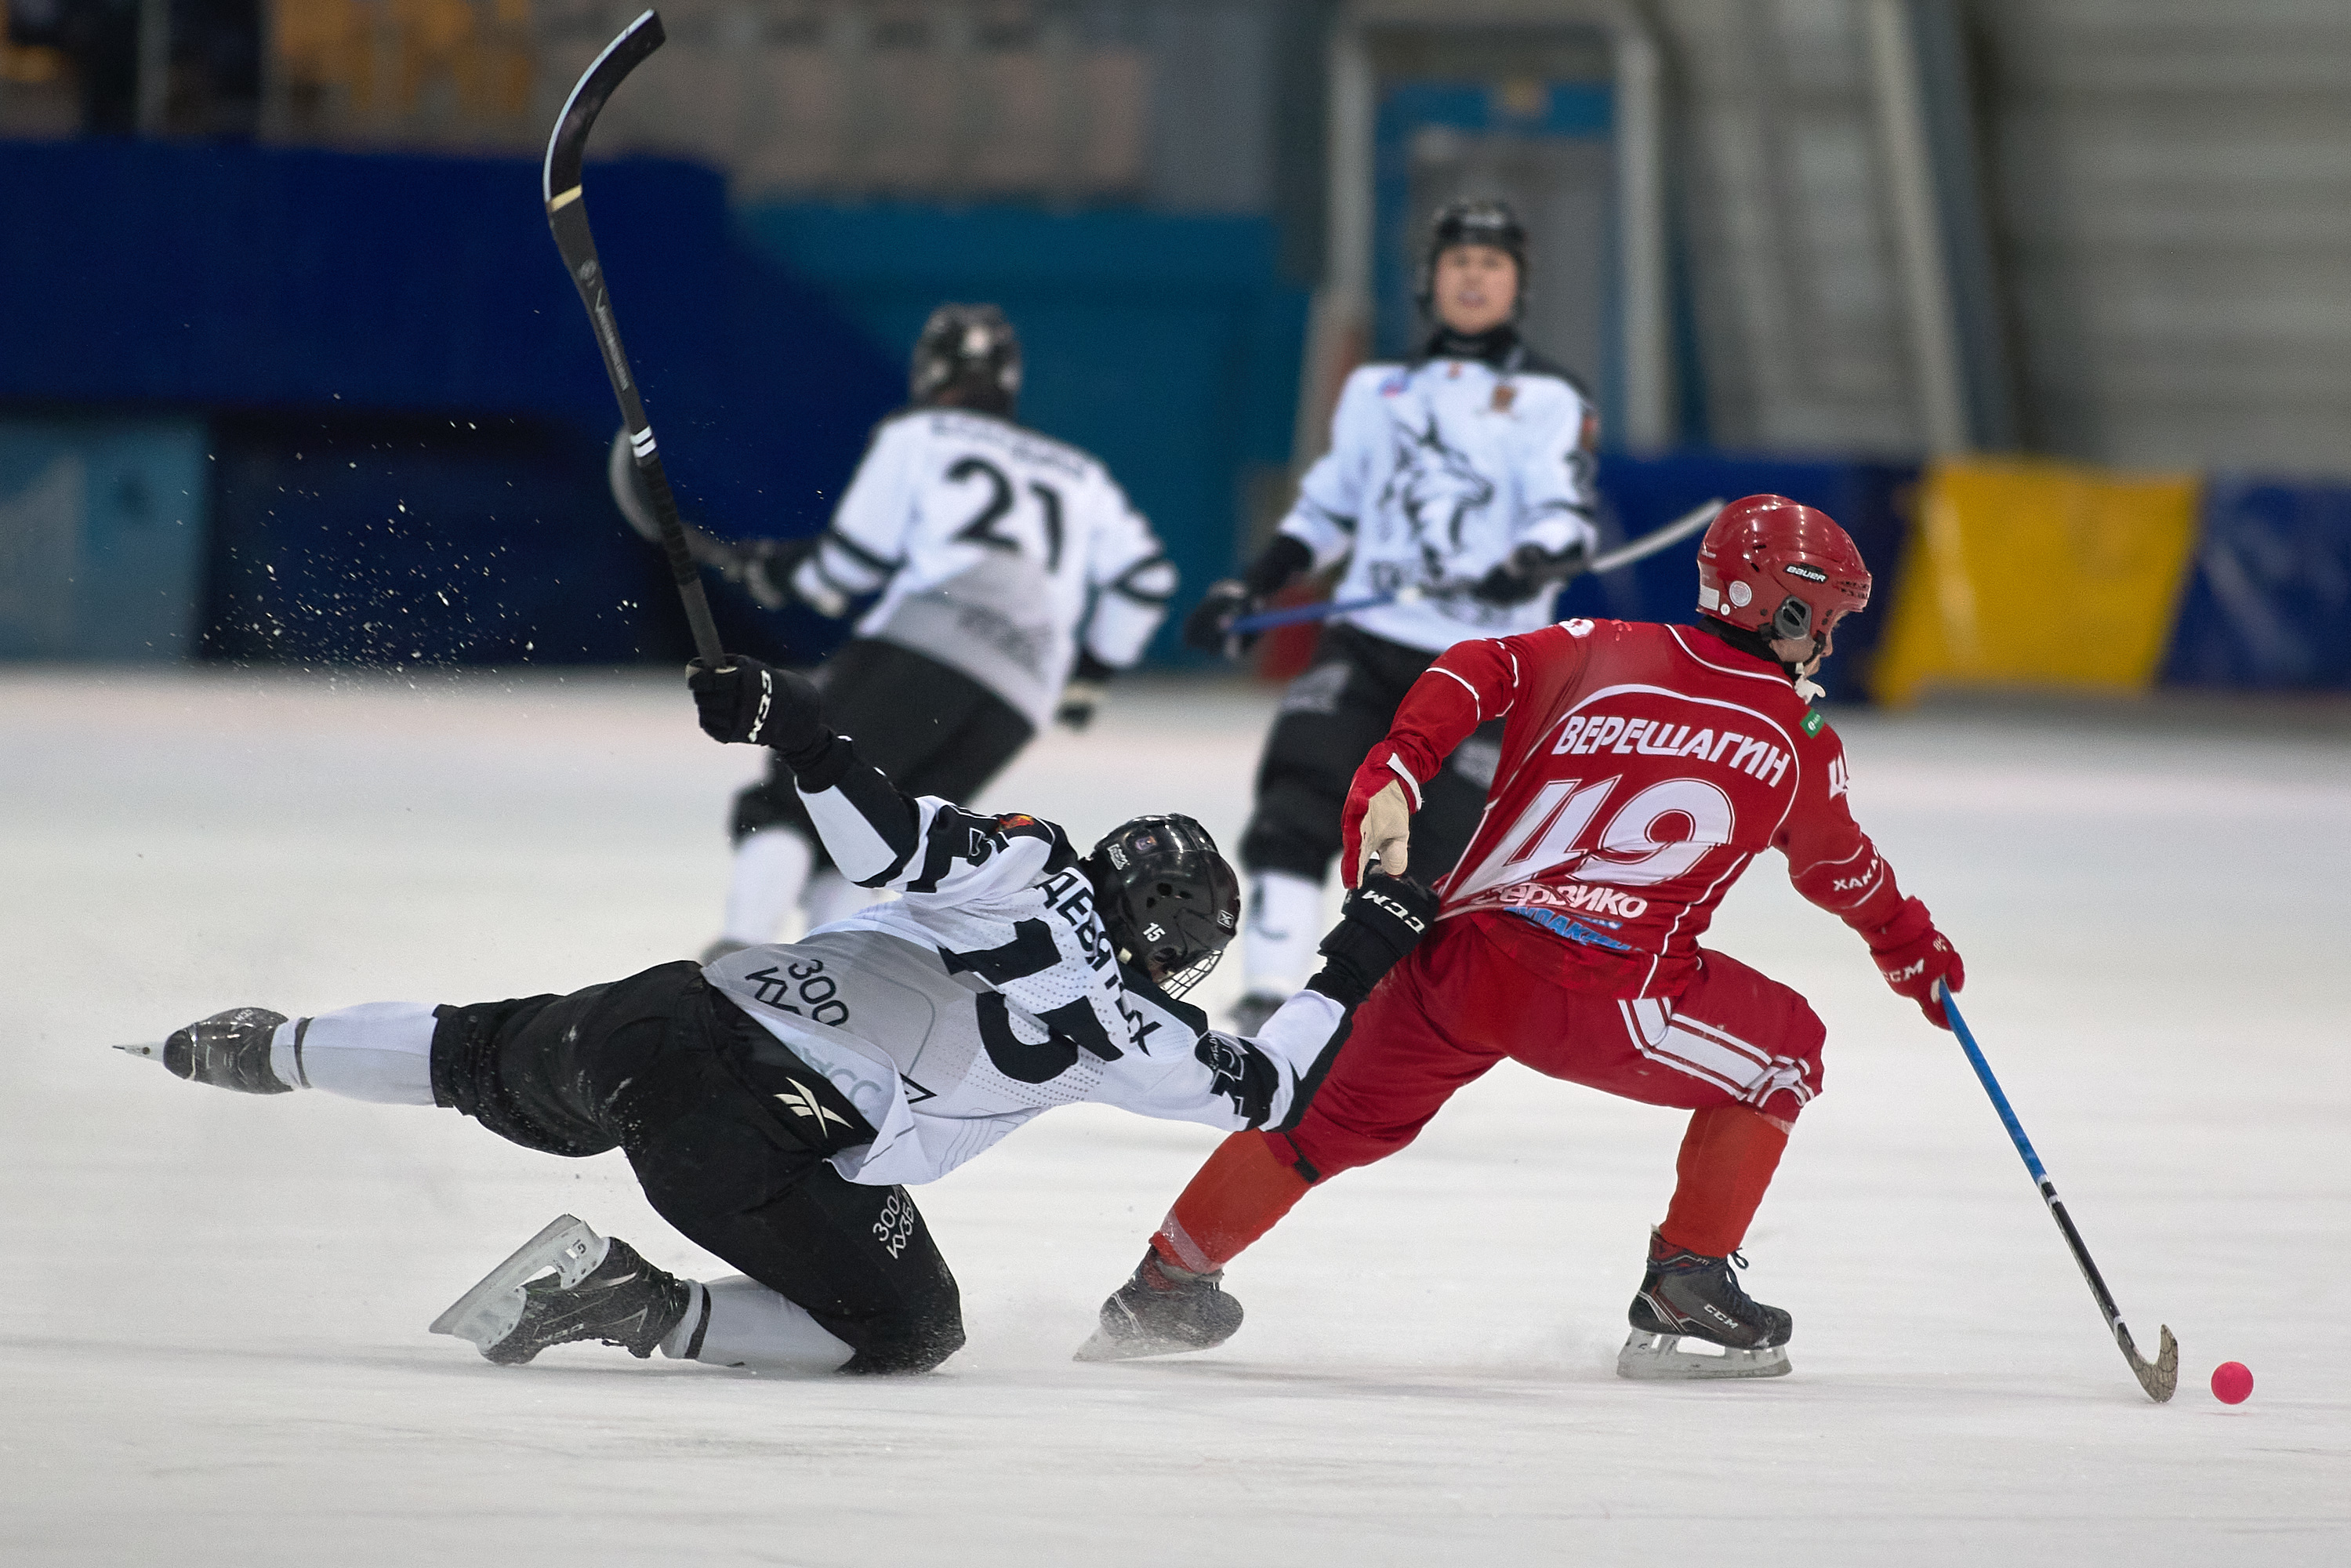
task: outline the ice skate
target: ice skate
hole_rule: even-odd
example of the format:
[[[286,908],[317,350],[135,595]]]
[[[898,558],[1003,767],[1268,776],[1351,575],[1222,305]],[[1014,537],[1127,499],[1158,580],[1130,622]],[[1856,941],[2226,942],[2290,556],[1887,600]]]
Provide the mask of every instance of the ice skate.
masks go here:
[[[161,1046],[140,1044],[117,1046],[118,1050],[150,1060],[160,1060],[170,1071],[182,1078],[246,1093],[275,1094],[291,1092],[293,1086],[279,1080],[270,1069],[271,1042],[277,1028],[287,1022],[285,1016],[259,1008],[239,1008],[214,1014],[172,1033]]]
[[[1754,1302],[1739,1284],[1729,1258],[1708,1257],[1672,1248],[1653,1231],[1646,1276],[1627,1313],[1633,1331],[1619,1355],[1618,1375],[1645,1381],[1754,1378],[1784,1375],[1792,1370],[1785,1346],[1792,1333],[1792,1317],[1784,1310]]]
[[[1221,1344],[1238,1330],[1244,1315],[1240,1303],[1221,1290],[1222,1270],[1196,1274],[1165,1262],[1155,1249],[1147,1251],[1131,1280],[1103,1302],[1098,1330],[1075,1354],[1075,1360],[1098,1362],[1154,1356],[1207,1349]]]
[[[494,1364],[524,1364],[550,1345],[593,1339],[624,1349],[641,1359],[648,1357],[682,1319],[694,1293],[689,1283],[645,1262],[625,1241],[601,1237],[575,1216],[559,1216],[434,1321],[429,1331],[470,1340]]]

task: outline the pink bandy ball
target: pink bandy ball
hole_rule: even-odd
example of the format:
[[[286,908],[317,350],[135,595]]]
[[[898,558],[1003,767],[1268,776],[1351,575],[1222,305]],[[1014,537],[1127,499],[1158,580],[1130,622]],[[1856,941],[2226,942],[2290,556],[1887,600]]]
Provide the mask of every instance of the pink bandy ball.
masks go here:
[[[2253,1385],[2253,1376],[2249,1368],[2241,1363],[2231,1361],[2220,1364],[2211,1375],[2210,1386],[2215,1397],[2227,1405],[2241,1404],[2251,1394]]]

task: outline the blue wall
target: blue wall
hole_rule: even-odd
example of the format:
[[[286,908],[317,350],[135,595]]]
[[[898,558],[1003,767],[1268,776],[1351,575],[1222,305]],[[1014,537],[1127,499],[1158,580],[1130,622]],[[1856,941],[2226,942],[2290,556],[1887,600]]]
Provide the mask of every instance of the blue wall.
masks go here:
[[[136,420],[39,420],[0,423],[0,658],[152,660],[185,658],[195,647],[212,481],[201,421],[149,417]]]
[[[187,414],[209,420],[215,474],[204,647],[225,656],[426,660],[674,658],[686,646],[677,613],[602,492],[601,451],[618,419],[586,322],[547,234],[532,162],[99,141],[0,145],[0,294],[16,304],[0,340],[0,416]],[[1307,296],[1280,278],[1270,221],[878,206],[729,209],[718,173],[684,162],[630,160],[590,166],[586,186],[617,312],[684,509],[722,534],[807,534],[822,526],[878,418],[904,398],[904,357],[923,316],[941,298],[996,298],[1022,328],[1032,359],[1024,419],[1101,454],[1162,531],[1193,590],[1229,567],[1247,465],[1286,463]],[[729,643],[757,653],[815,654],[837,633],[814,617],[771,617],[715,587]],[[424,591],[465,561],[464,611]]]

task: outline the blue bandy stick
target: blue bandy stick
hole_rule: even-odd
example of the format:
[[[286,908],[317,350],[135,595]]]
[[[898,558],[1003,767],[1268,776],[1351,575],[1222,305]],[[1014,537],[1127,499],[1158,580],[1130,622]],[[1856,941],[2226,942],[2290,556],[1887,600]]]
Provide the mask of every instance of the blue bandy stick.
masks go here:
[[[2158,1403],[2168,1402],[2176,1389],[2179,1356],[2177,1343],[2168,1325],[2161,1327],[2158,1358],[2151,1364],[2139,1354],[2108,1290],[2035,1151],[1945,984],[1938,980],[1935,993],[1975,1072],[1983,1086],[2068,1246],[2135,1377],[2150,1398]]]

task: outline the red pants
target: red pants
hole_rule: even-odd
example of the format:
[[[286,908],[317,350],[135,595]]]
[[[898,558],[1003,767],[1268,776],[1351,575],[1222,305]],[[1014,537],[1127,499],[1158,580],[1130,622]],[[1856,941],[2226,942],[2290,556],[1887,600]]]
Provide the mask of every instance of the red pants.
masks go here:
[[[1800,995],[1732,958],[1702,948],[1700,973],[1680,997],[1623,1002],[1563,988],[1524,969],[1466,918],[1445,923],[1387,976],[1356,1014],[1352,1033],[1293,1132],[1267,1135],[1278,1156],[1286,1142],[1311,1181],[1382,1159],[1408,1145],[1451,1095],[1507,1057],[1545,1074],[1648,1103],[1693,1109],[1740,1103],[1787,1123],[1821,1090],[1823,1027]]]

